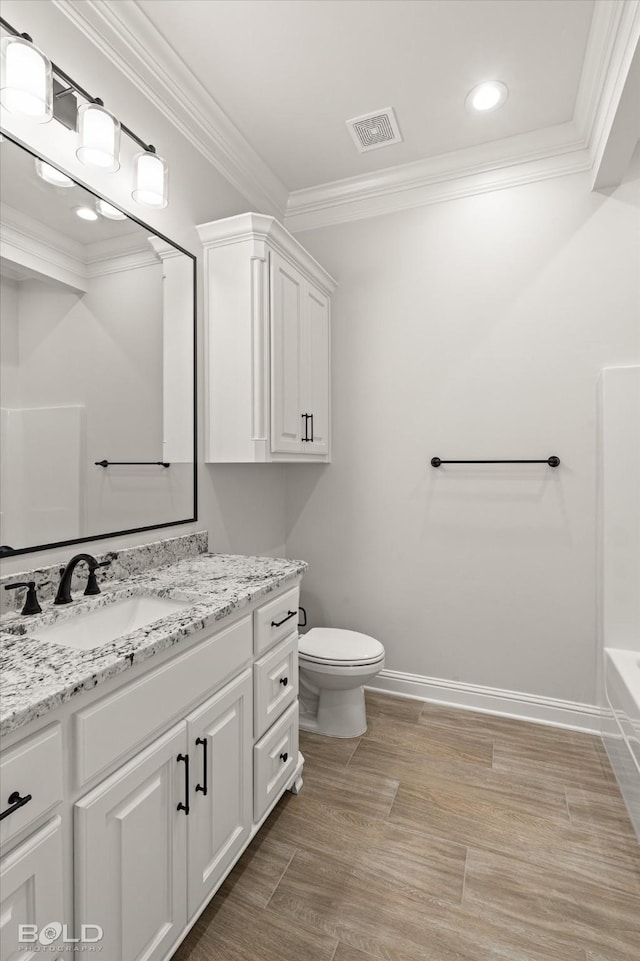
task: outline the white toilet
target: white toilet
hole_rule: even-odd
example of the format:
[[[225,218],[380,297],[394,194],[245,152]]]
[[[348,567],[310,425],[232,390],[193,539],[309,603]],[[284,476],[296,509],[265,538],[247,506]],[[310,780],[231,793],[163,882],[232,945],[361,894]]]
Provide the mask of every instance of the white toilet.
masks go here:
[[[385,651],[381,643],[370,636],[348,630],[329,628],[314,628],[299,638],[299,673],[300,729],[323,735],[348,738],[363,735],[367,727],[363,684],[368,684],[384,666]]]

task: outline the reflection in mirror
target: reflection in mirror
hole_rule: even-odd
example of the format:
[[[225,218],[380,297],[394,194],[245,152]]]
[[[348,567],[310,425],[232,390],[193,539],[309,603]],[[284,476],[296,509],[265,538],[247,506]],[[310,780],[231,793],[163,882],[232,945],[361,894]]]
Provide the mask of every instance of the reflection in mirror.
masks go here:
[[[1,189],[0,308],[0,544],[14,552],[195,520],[194,257],[77,184],[63,179],[23,148],[6,137],[0,144]]]

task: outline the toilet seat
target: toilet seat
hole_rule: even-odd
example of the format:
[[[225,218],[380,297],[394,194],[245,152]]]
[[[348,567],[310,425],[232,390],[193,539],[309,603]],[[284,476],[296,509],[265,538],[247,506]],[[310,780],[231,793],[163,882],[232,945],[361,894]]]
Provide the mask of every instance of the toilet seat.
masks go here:
[[[383,645],[377,640],[367,635],[345,629],[323,628],[314,628],[299,639],[299,659],[312,664],[340,667],[372,665],[383,660],[385,653]]]

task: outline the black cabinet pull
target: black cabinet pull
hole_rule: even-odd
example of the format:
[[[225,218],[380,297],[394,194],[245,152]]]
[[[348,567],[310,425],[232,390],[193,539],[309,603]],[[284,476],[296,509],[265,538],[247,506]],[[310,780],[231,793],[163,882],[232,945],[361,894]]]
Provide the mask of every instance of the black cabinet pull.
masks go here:
[[[271,627],[279,627],[287,621],[296,616],[297,611],[287,611],[287,616],[283,617],[281,621],[271,621]]]
[[[0,820],[2,820],[32,800],[32,795],[30,794],[21,797],[19,791],[14,791],[8,798],[8,804],[11,805],[0,814]]]
[[[304,413],[300,415],[304,420],[304,437],[300,438],[302,442],[309,442],[310,439],[308,435],[308,426],[309,414]]]
[[[288,759],[288,753],[286,752],[284,752],[280,754],[280,758],[285,764]]]
[[[179,802],[177,806],[178,811],[183,810],[188,817],[190,809],[189,802],[189,755],[178,754],[177,758],[177,762],[184,762],[185,766],[185,803]]]
[[[202,745],[203,749],[203,785],[197,784],[195,788],[195,792],[202,792],[205,797],[207,794],[207,739],[198,737],[195,741],[195,745]]]
[[[279,683],[285,687],[288,685],[288,677],[286,676],[282,678],[280,678]]]
[[[288,611],[287,616],[278,622],[272,621],[271,624],[272,627],[279,627],[292,617],[296,616],[297,611]]]
[[[309,438],[310,442],[314,442],[314,416],[315,415],[311,414],[309,415],[311,422],[311,437]]]

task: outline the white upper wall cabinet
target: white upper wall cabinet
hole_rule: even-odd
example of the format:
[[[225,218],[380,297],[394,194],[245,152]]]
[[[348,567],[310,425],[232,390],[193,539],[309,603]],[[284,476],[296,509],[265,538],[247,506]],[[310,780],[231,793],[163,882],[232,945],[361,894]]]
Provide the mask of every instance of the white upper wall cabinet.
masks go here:
[[[249,213],[197,227],[204,249],[206,386],[205,414],[206,460],[210,462],[328,462],[330,458],[330,299],[337,283],[273,217]]]

